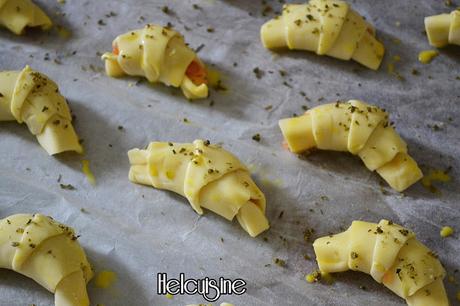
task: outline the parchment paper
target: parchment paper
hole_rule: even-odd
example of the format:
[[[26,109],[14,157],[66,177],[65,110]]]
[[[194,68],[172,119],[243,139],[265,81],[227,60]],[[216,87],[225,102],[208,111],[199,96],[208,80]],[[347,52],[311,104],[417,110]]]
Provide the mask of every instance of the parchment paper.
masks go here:
[[[414,230],[420,239],[438,254],[448,273],[460,281],[459,264],[460,200],[458,182],[460,167],[459,47],[441,49],[441,55],[427,66],[417,62],[418,51],[430,49],[423,33],[423,16],[452,11],[442,1],[416,0],[358,0],[350,3],[375,25],[387,51],[381,69],[376,73],[352,62],[345,62],[304,52],[273,53],[263,48],[259,38],[260,25],[273,16],[260,1],[142,1],[68,1],[64,4],[42,0],[38,2],[57,24],[71,32],[69,39],[55,30],[47,34],[30,30],[26,36],[17,37],[4,30],[0,31],[0,70],[17,70],[28,64],[56,80],[76,117],[75,126],[87,149],[84,158],[70,153],[50,158],[23,124],[0,122],[0,218],[17,213],[45,213],[74,227],[96,271],[109,270],[115,271],[119,280],[107,290],[88,284],[92,305],[181,305],[206,302],[199,296],[175,296],[172,300],[156,294],[156,273],[163,272],[176,279],[181,271],[188,277],[243,278],[248,284],[245,296],[225,296],[219,300],[241,305],[404,305],[404,301],[364,274],[351,272],[336,275],[334,285],[308,284],[304,276],[317,268],[311,243],[315,238],[346,229],[355,218],[377,222],[384,217]],[[252,240],[239,226],[211,213],[199,217],[184,199],[172,193],[130,183],[127,178],[129,165],[126,153],[130,148],[143,147],[154,140],[190,142],[197,138],[220,142],[251,168],[255,179],[268,198],[267,212],[272,229]],[[360,99],[386,108],[409,147],[410,153],[425,170],[451,168],[452,181],[438,186],[440,193],[434,194],[417,184],[402,195],[394,192],[356,158],[343,153],[317,152],[302,160],[281,148],[282,137],[277,124],[279,119],[304,112],[302,106],[312,107],[326,102],[350,98]],[[228,91],[214,91],[209,99],[192,103],[185,100],[179,90],[140,82],[135,78],[111,79],[104,74],[100,54],[110,49],[116,35],[141,27],[147,22],[174,25],[194,48],[204,45],[198,55],[221,74]],[[31,280],[9,271],[0,270],[0,305],[52,305],[53,296]],[[88,159],[97,180],[96,187],[90,185],[81,170],[82,158]],[[395,56],[402,58],[394,66],[405,82],[387,73],[387,66]],[[451,238],[441,239],[438,231],[443,225],[453,226],[457,231]],[[454,305],[458,285],[446,280],[445,284]],[[63,190],[57,181],[60,176],[60,183],[73,185],[77,190]],[[304,231],[314,228],[310,242],[304,241]],[[273,263],[275,257],[286,261],[286,267],[280,267]],[[276,12],[281,8],[280,2],[268,2]],[[264,72],[259,80],[252,70],[257,67]],[[260,143],[251,139],[256,132],[261,134]],[[304,259],[305,253],[313,258],[309,261]],[[167,4],[170,14],[162,12]],[[283,78],[278,70],[286,71]],[[415,68],[420,75],[411,74]]]

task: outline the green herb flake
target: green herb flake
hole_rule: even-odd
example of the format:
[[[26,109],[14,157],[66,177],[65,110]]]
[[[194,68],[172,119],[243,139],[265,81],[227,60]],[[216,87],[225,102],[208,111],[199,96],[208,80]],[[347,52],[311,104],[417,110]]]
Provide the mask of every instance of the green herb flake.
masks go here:
[[[76,190],[76,189],[73,185],[69,184],[60,184],[60,188],[64,190]]]
[[[275,264],[281,267],[285,267],[286,265],[286,261],[278,258],[275,258],[274,261]]]

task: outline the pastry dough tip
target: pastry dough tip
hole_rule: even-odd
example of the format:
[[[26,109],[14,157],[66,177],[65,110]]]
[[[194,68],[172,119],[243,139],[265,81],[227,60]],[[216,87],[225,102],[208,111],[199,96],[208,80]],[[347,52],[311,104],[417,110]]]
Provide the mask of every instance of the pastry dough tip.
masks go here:
[[[457,9],[448,14],[442,14],[433,16],[425,17],[424,22],[428,40],[430,45],[436,47],[441,48],[449,44],[460,45],[460,10]]]
[[[30,0],[4,0],[0,2],[0,25],[1,25],[7,28],[16,35],[20,35],[24,34],[27,28],[40,28],[45,31],[51,29],[52,25],[52,21],[50,19],[44,12],[44,11]]]

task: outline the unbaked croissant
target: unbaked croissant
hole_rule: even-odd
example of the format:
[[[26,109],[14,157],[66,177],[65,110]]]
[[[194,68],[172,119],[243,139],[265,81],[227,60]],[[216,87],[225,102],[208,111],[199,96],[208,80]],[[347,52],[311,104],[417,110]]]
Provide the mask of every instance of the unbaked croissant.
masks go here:
[[[75,151],[81,154],[82,148],[71,122],[72,118],[66,99],[59,93],[58,86],[44,74],[33,70],[28,65],[21,71],[10,71],[0,72],[0,121],[17,121],[19,124],[25,122],[32,134],[36,136],[38,141],[43,148],[51,155],[66,151]]]
[[[398,191],[403,191],[423,177],[422,173],[417,164],[407,153],[407,145],[388,122],[388,115],[384,110],[357,100],[351,100],[347,102],[339,102],[322,105],[309,110],[302,116],[280,120],[279,125],[290,150],[295,153],[299,153],[315,147],[323,150],[346,151],[359,156],[369,170],[376,170],[391,187]]]
[[[253,181],[248,170],[235,156],[218,146],[212,145],[201,140],[196,140],[192,143],[177,143],[151,142],[146,150],[133,149],[128,152],[129,159],[131,166],[128,178],[133,182],[152,186],[156,188],[169,190],[177,193],[187,198],[194,210],[199,214],[203,213],[203,207],[231,221],[236,216],[241,226],[253,237],[268,229],[269,225],[265,213],[266,200],[264,195]]]
[[[425,19],[425,27],[428,38],[430,45],[437,47],[443,47],[449,44],[453,44],[460,45],[460,7],[448,14],[443,14],[427,17]]]
[[[305,4],[284,4],[281,16],[276,17],[263,25],[261,29],[261,38],[264,46],[269,49],[284,48],[312,51],[319,55],[328,55],[343,60],[348,60],[352,59],[369,68],[375,70],[379,67],[384,55],[384,46],[375,37],[375,30],[363,17],[352,9],[345,1],[335,0],[311,0]]]
[[[106,73],[112,77],[117,77],[125,75],[138,76],[142,76],[147,78],[149,82],[161,82],[169,86],[180,87],[185,96],[189,99],[196,99],[208,97],[207,74],[206,68],[193,50],[189,48],[181,34],[169,28],[153,24],[148,24],[144,28],[128,32],[119,36],[114,40],[112,46],[114,51],[103,54],[102,59],[105,60]]]
[[[351,270],[360,271],[371,275],[377,283],[382,283],[393,292],[406,300],[409,306],[448,306],[449,302],[442,281],[446,273],[436,255],[429,249],[415,238],[415,234],[411,231],[386,220],[381,220],[378,224],[361,221],[354,221],[346,231],[335,235],[331,235],[317,239],[313,245],[320,271],[330,273]]]
[[[52,27],[52,23],[48,16],[36,5],[30,0],[0,0],[0,24],[16,34],[19,35],[23,33],[26,27],[41,27],[44,31]]]
[[[0,268],[11,269],[32,279],[55,295],[55,306],[86,306],[90,304],[86,289],[86,285],[93,276],[92,268],[88,262],[84,251],[78,242],[73,229],[57,222],[51,218],[40,214],[17,214],[0,220]]]

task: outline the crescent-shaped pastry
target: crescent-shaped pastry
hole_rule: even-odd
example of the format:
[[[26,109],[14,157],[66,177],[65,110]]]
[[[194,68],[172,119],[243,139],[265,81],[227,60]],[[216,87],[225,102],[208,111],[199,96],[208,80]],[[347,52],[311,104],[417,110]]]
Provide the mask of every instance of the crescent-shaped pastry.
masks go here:
[[[343,60],[348,60],[352,59],[369,68],[375,70],[379,67],[384,55],[384,45],[375,38],[375,29],[361,15],[353,10],[345,1],[335,0],[311,0],[305,4],[285,4],[282,11],[282,15],[274,18],[263,25],[261,29],[261,38],[264,46],[269,49],[285,48],[312,51],[319,55],[328,55]]]
[[[52,23],[48,16],[36,5],[30,0],[0,0],[0,25],[4,26],[17,35],[21,35],[24,31],[26,27],[41,27],[44,31],[52,27]]]
[[[443,47],[449,44],[453,44],[460,45],[460,7],[448,14],[443,14],[427,17],[424,19],[425,27],[428,38],[430,45],[437,47]]]
[[[11,269],[32,279],[55,295],[55,306],[89,306],[89,300],[86,289],[86,285],[93,276],[92,268],[88,262],[84,251],[78,242],[74,230],[68,226],[58,223],[51,218],[40,214],[17,214],[0,220],[0,268]]]
[[[39,143],[50,155],[52,155],[66,151],[75,151],[79,153],[83,150],[71,122],[72,118],[66,99],[59,93],[58,86],[44,74],[33,70],[28,65],[21,71],[10,71],[0,72],[0,121],[16,121],[19,123],[26,123],[31,133],[36,136]]]
[[[339,102],[321,105],[309,110],[302,116],[280,120],[279,125],[290,150],[295,153],[300,153],[309,149],[314,148],[325,150],[346,151],[359,156],[369,170],[376,170],[389,185],[396,190],[401,192],[423,177],[422,173],[417,164],[407,153],[407,146],[405,142],[388,122],[388,115],[384,110],[357,100],[351,100],[347,102]]]
[[[445,289],[442,281],[446,273],[443,267],[435,254],[415,238],[415,234],[411,231],[386,220],[381,220],[378,224],[361,221],[354,221],[346,231],[335,235],[331,235],[317,239],[313,244],[319,268],[323,272],[333,273],[349,270],[360,271],[371,275],[377,283],[382,283],[397,295],[405,299],[410,306],[448,306],[449,304]]]
[[[192,143],[178,143],[156,142],[150,143],[146,150],[133,149],[128,152],[129,159],[131,166],[128,178],[133,182],[152,186],[156,188],[169,190],[177,193],[187,198],[194,210],[199,214],[203,214],[203,207],[231,221],[236,216],[241,226],[253,237],[268,229],[269,225],[265,213],[266,201],[264,195],[253,181],[247,168],[233,155],[220,147],[201,140],[196,140]]]
[[[112,46],[114,51],[103,54],[102,59],[105,60],[106,74],[112,77],[119,77],[124,75],[139,76],[147,78],[149,82],[161,82],[168,86],[180,87],[187,98],[192,99],[206,98],[208,96],[207,75],[206,67],[201,61],[193,50],[189,48],[181,34],[169,28],[153,24],[148,24],[144,28],[128,32],[119,36],[114,40]]]

